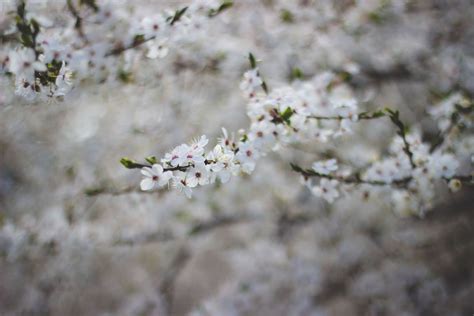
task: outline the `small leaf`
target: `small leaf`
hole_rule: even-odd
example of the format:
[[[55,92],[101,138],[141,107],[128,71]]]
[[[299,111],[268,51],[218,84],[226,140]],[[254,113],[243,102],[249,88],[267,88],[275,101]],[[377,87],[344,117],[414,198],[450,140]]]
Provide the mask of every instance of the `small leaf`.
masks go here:
[[[283,121],[285,121],[289,126],[290,124],[290,119],[294,113],[292,109],[289,107],[287,107],[284,112],[280,115]]]
[[[285,23],[293,23],[294,21],[294,16],[292,12],[286,9],[283,9],[280,14],[280,16],[281,20]]]
[[[136,164],[136,162],[128,158],[125,157],[121,159],[120,162],[124,167],[128,169],[132,169],[135,168]]]
[[[131,72],[126,71],[122,69],[120,70],[119,70],[117,75],[118,79],[124,83],[131,83],[133,80],[133,76]]]
[[[304,76],[302,71],[300,70],[302,69],[295,67],[297,68],[293,68],[291,72],[290,79],[292,81],[297,79],[299,80],[303,79]]]
[[[19,5],[17,7],[17,13],[19,17],[23,19],[25,16],[25,1],[20,1]]]
[[[137,36],[136,34],[133,40],[133,46],[136,46],[142,44],[145,40],[145,36],[142,34],[138,34]]]
[[[84,193],[88,196],[95,196],[105,192],[106,191],[104,187],[92,187],[90,188],[86,188],[84,191]]]
[[[257,67],[257,63],[255,58],[253,54],[251,53],[249,53],[249,56],[248,56],[251,68],[254,69]]]
[[[93,12],[98,12],[99,10],[99,8],[96,3],[95,0],[80,0],[80,5],[84,5],[83,4],[89,7],[95,11]]]
[[[152,165],[157,163],[158,162],[156,157],[154,156],[150,156],[144,159],[146,160],[146,161]]]
[[[293,171],[298,172],[304,172],[304,170],[299,166],[293,163],[290,163],[290,165],[293,170]]]
[[[263,90],[264,90],[267,95],[268,93],[268,87],[265,81],[263,79],[262,82],[261,86]]]
[[[170,25],[172,25],[180,20],[180,19],[184,14],[187,11],[188,7],[183,7],[185,8],[180,9],[175,12],[174,16],[168,18],[168,20],[170,23]]]
[[[228,1],[224,1],[217,9],[211,9],[208,14],[209,17],[213,17],[219,14],[225,10],[233,6],[233,1],[227,0]]]
[[[31,19],[30,21],[32,28],[32,33],[35,38],[38,34],[40,30],[40,28],[39,24],[35,19]]]

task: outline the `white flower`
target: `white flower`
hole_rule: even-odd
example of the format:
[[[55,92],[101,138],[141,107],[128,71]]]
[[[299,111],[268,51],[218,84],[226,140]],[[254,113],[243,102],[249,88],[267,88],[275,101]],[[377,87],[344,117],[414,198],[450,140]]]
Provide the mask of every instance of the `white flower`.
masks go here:
[[[212,183],[217,175],[223,184],[229,181],[232,174],[236,171],[237,167],[234,161],[234,155],[233,151],[228,150],[224,150],[219,144],[214,147],[213,151],[209,152],[207,156],[207,160],[213,162],[209,166],[212,173],[213,178],[211,181]]]
[[[329,159],[331,160],[327,160],[314,162],[312,167],[315,172],[322,174],[327,175],[334,171],[335,171],[339,168],[338,167],[336,159]]]
[[[404,190],[393,190],[392,193],[392,201],[394,208],[396,214],[402,217],[407,217],[419,213],[420,206],[418,200],[414,198],[415,197]]]
[[[230,136],[225,128],[223,128],[222,127],[223,137],[219,138],[219,140],[218,142],[221,147],[228,150],[231,150],[235,143],[234,138],[234,134],[233,134]]]
[[[143,31],[145,38],[150,38],[157,35],[159,31],[160,32],[163,32],[166,27],[166,22],[162,15],[155,15],[151,17],[145,17],[141,22],[141,27]]]
[[[343,119],[341,120],[340,121],[339,128],[333,135],[333,137],[339,137],[348,134],[352,134],[353,132],[351,126],[353,122],[352,120],[347,119]]]
[[[317,196],[323,198],[329,202],[329,203],[333,203],[336,198],[340,195],[338,190],[337,188],[339,183],[337,180],[322,178],[320,181],[318,186],[313,187],[312,192]]]
[[[431,156],[429,162],[429,168],[431,172],[434,177],[443,178],[450,178],[454,176],[458,167],[459,167],[459,163],[456,159],[454,155],[450,154],[436,154]]]
[[[261,149],[266,149],[271,148],[274,146],[278,136],[284,132],[278,128],[283,128],[283,126],[274,124],[264,120],[262,121],[253,123],[250,128],[248,136],[249,140],[252,141],[255,147]]]
[[[205,161],[204,154],[204,147],[207,145],[208,141],[207,137],[204,135],[198,139],[194,140],[191,145],[183,144],[178,146],[173,149],[171,153],[167,153],[161,161],[174,167],[179,166],[187,166],[202,163]]]
[[[151,59],[162,58],[166,57],[168,53],[169,49],[167,45],[167,40],[166,38],[158,41],[152,41],[148,42],[148,51],[146,56]]]
[[[151,168],[147,167],[141,168],[141,172],[144,177],[140,184],[141,189],[144,191],[152,190],[152,189],[164,186],[168,183],[172,176],[172,171],[164,171],[163,167],[158,164],[154,164]]]
[[[262,80],[258,74],[258,69],[253,69],[244,73],[244,77],[240,85],[240,89],[245,92],[247,93],[251,93],[252,92],[262,84]]]
[[[236,158],[240,163],[242,171],[248,174],[252,173],[255,168],[256,163],[256,159],[260,156],[259,152],[252,146],[254,145],[249,142],[245,142],[245,143],[240,144],[238,153],[236,154]]]
[[[192,190],[188,184],[187,179],[187,173],[183,172],[177,172],[175,177],[173,179],[173,187],[181,192],[182,192],[189,198],[193,197],[192,196]]]
[[[462,184],[460,180],[458,179],[451,179],[449,182],[448,186],[451,191],[453,192],[457,192],[462,188]]]
[[[185,163],[189,160],[188,157],[188,153],[189,153],[191,149],[187,144],[183,144],[174,148],[171,153],[167,153],[163,159],[162,158],[162,163],[167,163],[174,167],[179,166],[183,166],[188,165]]]
[[[23,48],[16,51],[12,51],[9,56],[10,62],[10,71],[18,77],[23,78],[29,82],[34,82],[34,71],[47,71],[46,67],[43,63],[36,61],[36,57],[34,49],[29,48]]]
[[[313,136],[319,141],[323,143],[329,142],[328,141],[330,136],[331,136],[335,133],[331,130],[327,129],[317,129]]]
[[[64,61],[63,60],[62,66],[59,72],[55,82],[56,86],[56,90],[54,93],[55,96],[63,96],[65,95],[71,90],[72,86],[72,80],[73,72],[66,66]]]
[[[203,151],[205,146],[207,145],[209,141],[207,137],[204,135],[203,134],[200,138],[194,139],[191,145],[191,147],[193,150],[197,150],[199,149]]]
[[[209,171],[207,167],[204,163],[199,163],[201,164],[196,164],[196,166],[188,170],[187,181],[187,185],[192,188],[198,186],[196,185],[201,185],[201,186],[209,184]]]

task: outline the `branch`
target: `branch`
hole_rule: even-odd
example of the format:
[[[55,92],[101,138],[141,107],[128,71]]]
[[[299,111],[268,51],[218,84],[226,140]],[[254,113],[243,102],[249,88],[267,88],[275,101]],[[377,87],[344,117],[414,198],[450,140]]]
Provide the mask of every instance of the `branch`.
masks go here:
[[[348,184],[366,184],[378,186],[387,186],[387,185],[391,186],[404,187],[414,178],[410,177],[412,176],[404,178],[392,181],[393,182],[377,181],[370,181],[361,179],[359,175],[355,175],[348,177],[341,177],[329,175],[318,173],[313,170],[309,169],[304,169],[294,163],[290,163],[291,168],[296,172],[302,174],[304,178],[317,177],[324,178],[334,180]]]
[[[257,61],[252,53],[249,53],[248,57],[251,68],[252,69],[258,68],[257,67]],[[269,91],[269,90],[267,85],[264,79],[261,75],[259,71],[257,71],[257,75],[261,78],[262,82],[261,87],[264,91],[267,95]]]
[[[191,253],[189,249],[185,246],[181,246],[177,253],[173,259],[168,269],[165,273],[160,283],[159,289],[161,294],[165,297],[165,307],[168,313],[171,314],[171,309],[173,305],[174,293],[174,289],[176,281],[180,273],[189,261],[191,257]]]
[[[324,178],[332,180],[336,180],[343,183],[348,184],[357,184],[355,185],[365,184],[377,186],[392,186],[406,188],[409,183],[414,177],[410,176],[400,179],[394,180],[390,182],[380,181],[373,181],[365,180],[361,179],[358,174],[353,175],[349,177],[341,177],[329,175],[318,173],[311,169],[305,169],[293,163],[290,163],[291,168],[296,172],[300,173],[303,177],[308,178],[315,177]],[[458,180],[464,184],[470,185],[474,183],[474,175],[473,174],[469,175],[455,175],[449,178],[443,177],[442,179],[448,182],[451,180]]]
[[[404,151],[407,155],[409,158],[412,168],[416,168],[416,166],[413,160],[413,154],[410,148],[410,144],[408,142],[406,138],[406,131],[407,129],[403,123],[399,118],[399,111],[395,111],[388,109],[386,110],[392,123],[398,128],[398,130],[397,134],[402,138],[404,145]]]
[[[367,120],[376,119],[388,116],[393,124],[398,128],[397,134],[402,138],[404,145],[404,151],[409,158],[412,168],[417,168],[413,160],[413,154],[410,148],[410,144],[408,142],[406,138],[406,131],[407,129],[404,124],[399,118],[399,111],[390,109],[389,107],[384,109],[371,112],[362,112],[357,115],[358,120]],[[309,116],[309,118],[323,120],[336,120],[349,119],[348,117],[336,116],[327,117],[321,116]]]
[[[74,27],[81,38],[82,38],[85,43],[88,43],[88,40],[83,30],[82,26],[82,22],[83,20],[78,11],[74,6],[72,2],[72,0],[67,0],[67,6],[70,12],[76,20]]]
[[[444,131],[440,131],[437,136],[435,140],[430,148],[430,153],[432,153],[443,144],[451,132],[458,124],[461,118],[461,115],[466,115],[471,114],[474,109],[474,102],[470,102],[467,105],[455,104],[456,111],[452,112],[450,119],[450,123]]]
[[[362,112],[358,114],[357,113],[358,120],[367,120],[376,119],[387,116],[388,114],[386,113],[387,109],[380,109],[382,110],[378,110],[371,112]],[[311,115],[313,116],[308,116],[308,118],[322,120],[337,120],[350,119],[349,117],[337,116],[317,116]]]

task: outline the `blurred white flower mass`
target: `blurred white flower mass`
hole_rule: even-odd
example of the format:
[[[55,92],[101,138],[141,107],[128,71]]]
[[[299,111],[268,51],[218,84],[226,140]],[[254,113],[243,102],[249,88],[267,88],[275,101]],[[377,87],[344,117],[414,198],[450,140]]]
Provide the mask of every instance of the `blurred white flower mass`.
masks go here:
[[[7,0],[0,3],[0,315],[171,315],[211,316],[236,315],[301,316],[332,315],[474,315],[473,181],[474,131],[474,7],[471,0],[372,0],[362,1],[292,0],[168,0],[164,1],[48,0]]]

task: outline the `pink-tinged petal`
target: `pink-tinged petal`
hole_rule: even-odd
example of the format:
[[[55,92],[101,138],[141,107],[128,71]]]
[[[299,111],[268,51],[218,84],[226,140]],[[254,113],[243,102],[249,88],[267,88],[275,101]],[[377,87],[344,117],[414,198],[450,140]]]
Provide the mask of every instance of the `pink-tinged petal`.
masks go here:
[[[161,175],[163,171],[163,167],[159,164],[154,164],[152,167],[152,168],[154,172],[154,174],[159,175]]]
[[[154,182],[151,178],[146,178],[142,180],[140,184],[141,190],[146,191],[152,190],[154,186],[155,183]]]
[[[192,190],[190,188],[186,187],[183,189],[183,191],[187,198],[191,198],[192,196]]]
[[[167,171],[163,173],[160,177],[160,185],[163,185],[169,182],[170,179],[172,178],[173,174],[171,171]]]
[[[226,171],[219,173],[220,179],[222,183],[227,183],[230,179],[231,175],[230,172],[224,172]]]
[[[188,187],[192,188],[197,186],[198,184],[198,180],[195,176],[191,177],[187,178],[187,179],[186,183]]]
[[[200,164],[198,163],[203,163],[205,162],[205,158],[202,156],[196,156],[192,159],[195,163]]]
[[[144,176],[152,178],[153,176],[151,168],[145,167],[141,169],[142,176],[143,174]]]
[[[33,68],[37,71],[43,72],[47,70],[47,68],[43,63],[39,62],[34,62],[33,64]]]

